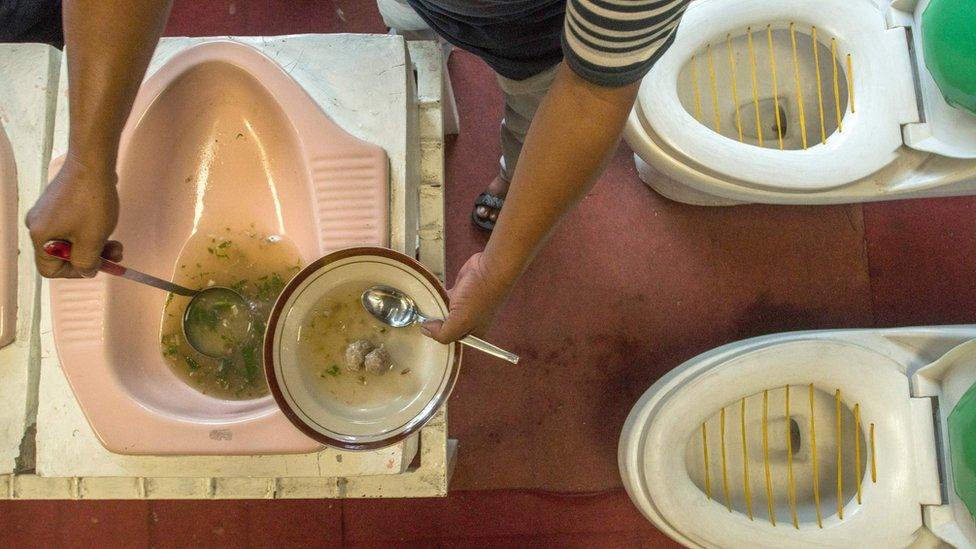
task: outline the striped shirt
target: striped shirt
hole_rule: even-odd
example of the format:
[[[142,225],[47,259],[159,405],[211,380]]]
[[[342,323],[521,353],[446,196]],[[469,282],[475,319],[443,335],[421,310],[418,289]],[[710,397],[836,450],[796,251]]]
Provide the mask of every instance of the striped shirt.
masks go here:
[[[538,74],[564,59],[575,72],[587,81],[606,86],[620,86],[635,82],[644,76],[672,42],[675,29],[690,0],[407,0],[433,29],[454,45],[479,55],[498,73],[508,78],[519,80]]]

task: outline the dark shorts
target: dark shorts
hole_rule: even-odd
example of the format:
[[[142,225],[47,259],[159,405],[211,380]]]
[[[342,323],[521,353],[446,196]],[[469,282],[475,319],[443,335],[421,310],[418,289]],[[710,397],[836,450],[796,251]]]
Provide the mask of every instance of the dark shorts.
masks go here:
[[[0,42],[33,42],[46,43],[59,48],[63,47],[63,37],[61,7],[61,0],[0,0]]]
[[[435,32],[457,47],[475,54],[484,60],[491,68],[504,77],[515,80],[522,80],[540,73],[560,62],[563,56],[561,42],[566,0],[551,0],[530,11],[508,16],[481,17],[453,12],[444,8],[435,0],[407,0],[410,4]]]

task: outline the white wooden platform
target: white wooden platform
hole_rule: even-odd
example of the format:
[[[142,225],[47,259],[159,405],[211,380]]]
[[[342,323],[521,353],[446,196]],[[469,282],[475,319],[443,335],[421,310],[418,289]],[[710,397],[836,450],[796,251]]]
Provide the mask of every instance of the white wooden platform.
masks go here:
[[[357,453],[328,450],[315,454],[284,456],[204,456],[180,457],[122,456],[109,453],[96,441],[60,369],[50,328],[49,301],[45,283],[40,300],[39,364],[24,369],[40,380],[32,408],[26,401],[24,409],[36,410],[36,453],[19,457],[19,448],[0,448],[36,467],[21,467],[12,475],[0,476],[0,499],[83,498],[304,498],[335,497],[424,497],[445,495],[457,444],[447,439],[446,409],[416,436],[401,445],[373,452]],[[441,107],[442,72],[441,49],[434,42],[404,42],[400,37],[355,35],[301,35],[297,36],[231,38],[256,47],[277,61],[317,100],[334,120],[350,133],[384,147],[391,161],[391,247],[416,256],[443,279],[444,267],[443,220],[443,137]],[[178,51],[204,39],[163,39],[152,61],[149,74]],[[53,137],[53,156],[62,154],[66,145],[66,102],[62,85]]]
[[[18,217],[22,219],[38,197],[50,158],[51,140],[54,123],[54,105],[61,62],[60,52],[48,46],[35,44],[0,45],[0,123],[12,146],[18,176]],[[18,241],[17,326],[15,341],[0,350],[0,475],[10,473],[19,467],[32,467],[31,456],[22,456],[21,445],[28,454],[32,454],[32,437],[25,435],[33,422],[36,409],[39,355],[38,348],[38,297],[39,279],[33,264],[32,244],[25,226],[19,222]]]

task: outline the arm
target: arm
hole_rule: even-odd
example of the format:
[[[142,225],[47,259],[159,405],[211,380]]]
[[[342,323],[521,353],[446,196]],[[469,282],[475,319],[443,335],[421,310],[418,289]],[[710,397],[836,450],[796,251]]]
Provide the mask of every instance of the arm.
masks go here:
[[[168,15],[170,0],[65,0],[64,19],[69,85],[69,110],[70,124],[67,153],[64,165],[27,216],[39,271],[46,277],[92,276],[103,252],[114,259],[121,258],[121,246],[118,242],[106,243],[116,224],[118,215],[118,197],[115,186],[117,179],[115,167],[120,135],[140,84]],[[50,239],[69,240],[73,245],[71,264],[46,256],[40,247]]]
[[[564,64],[560,68],[554,83],[533,120],[506,201],[485,251],[472,257],[462,268],[451,294],[451,313],[446,324],[426,327],[439,342],[453,341],[473,330],[483,329],[516,281],[559,221],[586,193],[594,183],[617,146],[621,131],[635,99],[639,83],[613,88],[599,86],[585,81]]]
[[[577,203],[599,176],[616,145],[637,93],[641,79],[670,44],[679,21],[690,0],[567,0],[563,37],[564,62],[531,125],[505,202],[485,251],[471,257],[461,269],[451,292],[450,313],[445,322],[425,325],[425,333],[445,343],[486,328],[509,291],[563,215]]]

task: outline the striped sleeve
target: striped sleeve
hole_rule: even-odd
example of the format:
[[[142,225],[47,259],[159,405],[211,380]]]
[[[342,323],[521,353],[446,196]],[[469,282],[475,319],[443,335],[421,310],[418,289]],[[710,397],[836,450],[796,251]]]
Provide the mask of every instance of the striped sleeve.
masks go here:
[[[673,41],[675,29],[690,0],[567,0],[566,14],[562,42],[565,60],[576,73],[587,81],[603,86],[623,86],[640,80]]]

